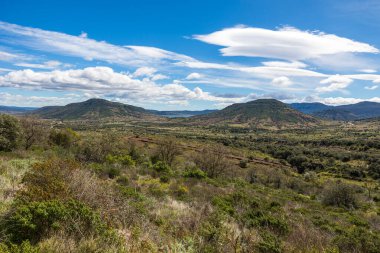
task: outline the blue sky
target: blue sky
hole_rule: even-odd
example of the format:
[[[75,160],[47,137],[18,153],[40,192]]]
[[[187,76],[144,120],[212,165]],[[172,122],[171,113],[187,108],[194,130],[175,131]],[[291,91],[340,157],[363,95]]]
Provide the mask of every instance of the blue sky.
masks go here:
[[[194,109],[221,108],[232,103],[244,102],[260,98],[274,98],[287,102],[321,102],[334,105],[354,103],[366,100],[380,102],[380,35],[380,2],[376,0],[348,1],[319,0],[213,1],[155,1],[151,0],[127,1],[30,1],[2,0],[0,4],[0,105],[30,106],[59,105],[99,97],[154,109]]]

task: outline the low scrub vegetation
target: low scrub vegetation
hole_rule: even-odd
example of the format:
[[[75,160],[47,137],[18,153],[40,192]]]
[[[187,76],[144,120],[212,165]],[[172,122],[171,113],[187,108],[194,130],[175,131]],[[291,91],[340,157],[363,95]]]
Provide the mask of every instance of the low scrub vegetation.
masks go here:
[[[324,129],[296,130],[268,130],[222,127],[186,128],[178,126],[144,125],[119,126],[97,123],[100,127],[95,130],[78,122],[59,124],[27,118],[17,118],[1,115],[0,120],[0,252],[79,252],[296,252],[380,252],[380,186],[378,174],[379,148],[375,144],[379,137],[377,131],[368,126],[350,129],[351,136],[340,136],[339,126],[329,126]]]

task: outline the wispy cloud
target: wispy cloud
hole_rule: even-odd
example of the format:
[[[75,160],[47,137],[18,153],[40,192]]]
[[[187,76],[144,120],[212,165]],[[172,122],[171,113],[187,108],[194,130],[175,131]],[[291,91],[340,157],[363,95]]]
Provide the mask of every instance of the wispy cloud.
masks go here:
[[[33,63],[25,62],[15,63],[14,65],[16,66],[28,68],[46,69],[55,69],[62,66],[67,67],[72,66],[69,64],[64,64],[58,61],[46,61],[42,63]]]
[[[115,45],[102,41],[98,41],[91,39],[86,36],[75,36],[57,32],[43,30],[41,29],[21,26],[4,22],[0,22],[0,34],[4,35],[1,41],[15,45],[21,45],[36,50],[70,56],[79,57],[89,61],[96,60],[104,61],[110,63],[133,66],[142,66],[149,64],[159,63],[161,61],[174,61],[191,60],[192,58],[184,55],[178,54],[165,50],[153,47],[139,46],[123,46]]]
[[[196,39],[222,47],[221,51],[224,56],[216,62],[203,61],[190,56],[155,47],[136,45],[118,45],[92,39],[84,32],[78,36],[0,22],[0,43],[8,46],[0,48],[0,61],[6,62],[0,69],[0,86],[16,89],[48,90],[56,92],[76,92],[82,94],[78,97],[70,97],[71,101],[92,97],[105,97],[115,100],[138,104],[149,103],[186,105],[196,101],[214,103],[220,106],[259,98],[270,97],[288,101],[300,101],[307,98],[309,94],[317,92],[320,96],[328,94],[332,96],[337,92],[350,91],[354,82],[359,81],[364,83],[360,89],[377,91],[380,75],[376,73],[376,66],[365,56],[378,54],[379,50],[370,44],[316,31],[303,31],[290,27],[286,27],[274,30],[251,27],[235,27],[225,29],[204,35],[195,35]],[[258,58],[251,64],[243,63],[234,57],[235,62],[228,61],[228,56],[239,56]],[[245,96],[230,96],[230,90],[243,88]],[[338,97],[335,103],[331,96],[327,102],[337,104],[354,100]],[[71,65],[64,62],[67,58],[76,65]],[[215,93],[215,87],[221,88],[220,94]],[[71,57],[80,58],[78,64]],[[48,99],[42,100],[47,103],[54,102]],[[18,50],[7,50],[14,46]],[[346,70],[343,74],[338,72],[342,69]],[[17,70],[12,70],[9,66],[14,66]],[[318,97],[319,101],[325,101]]]
[[[331,55],[343,53],[379,53],[378,49],[366,43],[358,42],[342,37],[337,36],[333,34],[327,34],[317,31],[304,31],[291,27],[284,27],[277,30],[273,30],[251,27],[235,27],[221,30],[205,35],[195,35],[194,38],[201,41],[223,47],[220,51],[225,56],[239,56],[260,57],[289,60],[293,61],[310,59],[322,57],[326,55]]]

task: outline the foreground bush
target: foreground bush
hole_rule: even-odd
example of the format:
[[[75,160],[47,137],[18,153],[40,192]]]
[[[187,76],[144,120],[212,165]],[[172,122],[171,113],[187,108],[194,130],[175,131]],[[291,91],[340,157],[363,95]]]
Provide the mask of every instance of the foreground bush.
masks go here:
[[[20,199],[24,201],[40,201],[60,198],[64,199],[68,197],[69,188],[66,182],[66,180],[70,178],[71,173],[76,170],[81,166],[74,161],[66,160],[52,159],[42,163],[38,163],[34,164],[31,170],[23,177],[24,187],[19,194]]]
[[[53,130],[50,132],[49,139],[50,143],[55,145],[60,146],[64,148],[69,148],[75,143],[79,140],[79,136],[76,132],[69,128],[61,130]]]
[[[355,252],[372,253],[376,253],[380,251],[380,234],[373,231],[369,231],[367,229],[355,227],[346,230],[334,240],[341,252]]]
[[[22,134],[22,133],[19,122],[15,117],[9,115],[1,114],[0,117],[0,151],[11,151],[18,147]]]
[[[91,235],[96,235],[105,231],[106,226],[102,222],[98,214],[93,211],[88,207],[81,203],[76,201],[69,201],[67,204],[56,200],[51,201],[33,202],[16,206],[7,219],[5,225],[6,231],[10,237],[12,242],[19,243],[28,240],[34,243],[38,242],[44,237],[56,231],[63,231],[67,234],[77,238],[87,237]]]
[[[41,121],[35,118],[31,117],[21,117],[20,122],[22,127],[23,135],[23,145],[25,150],[27,150],[37,143],[40,143],[45,140],[46,136],[45,135],[46,130],[45,127]]]
[[[13,244],[12,243],[8,245],[4,243],[0,243],[0,253],[38,253],[40,252],[38,248],[34,246],[31,245],[29,241],[25,241],[20,244],[21,245]]]

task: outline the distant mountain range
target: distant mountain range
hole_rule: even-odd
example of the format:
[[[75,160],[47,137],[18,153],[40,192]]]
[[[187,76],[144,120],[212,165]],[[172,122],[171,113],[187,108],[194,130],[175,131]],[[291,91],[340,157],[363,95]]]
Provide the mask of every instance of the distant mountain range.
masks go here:
[[[216,124],[248,124],[257,127],[269,127],[267,126],[281,127],[287,125],[308,125],[317,123],[319,121],[311,116],[303,113],[291,108],[289,105],[274,99],[260,99],[244,103],[239,103],[231,105],[219,111],[218,111],[203,115],[191,117],[189,120],[190,121],[205,125]]]
[[[298,103],[290,104],[291,107],[295,109],[304,113],[309,114],[321,118],[333,120],[341,120],[348,121],[380,117],[380,103],[372,102],[360,102],[360,103],[338,106],[330,106],[319,103]]]
[[[301,103],[285,104],[279,101],[272,99],[262,99],[240,104],[234,104],[221,110],[214,110],[192,111],[187,110],[181,111],[169,111],[147,110],[143,108],[125,104],[109,101],[102,99],[91,99],[83,102],[69,104],[65,106],[49,106],[40,108],[28,107],[0,106],[0,113],[17,114],[29,114],[36,115],[42,118],[51,119],[71,120],[80,119],[97,119],[111,117],[126,117],[140,119],[156,117],[179,118],[192,118],[187,120],[214,122],[224,122],[257,123],[261,124],[265,122],[274,124],[281,123],[309,122],[313,121],[317,118],[333,120],[339,120],[348,121],[375,118],[380,118],[380,103],[372,102],[361,102],[356,104],[337,106],[331,106],[320,103]]]
[[[317,103],[317,102],[315,103],[295,103],[289,104],[290,107],[301,112],[308,114],[312,114],[316,112],[326,110],[331,108],[335,108],[333,106],[329,106],[322,103]]]
[[[151,113],[160,116],[170,118],[183,118],[192,117],[192,116],[208,114],[214,112],[219,110],[210,110],[192,111],[188,110],[178,111],[163,111],[151,110],[147,110]]]
[[[39,108],[33,107],[24,107],[6,106],[0,106],[0,113],[15,114],[20,114],[32,111],[37,109]]]

